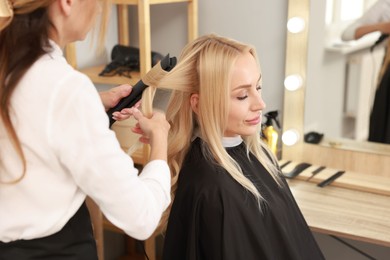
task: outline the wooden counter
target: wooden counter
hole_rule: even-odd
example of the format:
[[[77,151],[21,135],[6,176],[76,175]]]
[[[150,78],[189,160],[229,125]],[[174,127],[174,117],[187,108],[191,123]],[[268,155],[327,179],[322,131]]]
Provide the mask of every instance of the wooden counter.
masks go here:
[[[390,196],[386,195],[339,187],[332,184],[323,188],[318,187],[316,183],[299,180],[288,180],[291,190],[308,224],[313,231],[325,234],[333,235],[338,237],[351,239],[375,244],[390,247]]]

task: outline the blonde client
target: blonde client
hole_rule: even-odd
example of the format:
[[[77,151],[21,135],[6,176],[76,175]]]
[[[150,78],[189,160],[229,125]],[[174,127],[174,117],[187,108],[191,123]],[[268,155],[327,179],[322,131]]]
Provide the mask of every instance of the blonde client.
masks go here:
[[[260,131],[262,112],[266,107],[262,97],[262,75],[254,47],[230,39],[215,35],[205,35],[190,43],[183,50],[178,64],[160,83],[161,87],[171,88],[173,92],[166,111],[167,119],[171,125],[168,140],[168,161],[173,179],[172,195],[174,199],[161,224],[167,224],[163,255],[163,260],[197,260],[201,259],[248,260],[270,259],[311,260],[324,258],[281,173],[275,158],[260,139]]]

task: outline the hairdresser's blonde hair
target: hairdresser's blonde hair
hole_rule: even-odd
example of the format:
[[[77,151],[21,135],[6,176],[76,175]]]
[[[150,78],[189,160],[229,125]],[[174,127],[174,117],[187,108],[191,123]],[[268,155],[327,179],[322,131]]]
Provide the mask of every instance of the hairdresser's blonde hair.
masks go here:
[[[231,74],[236,60],[241,55],[249,52],[257,60],[257,56],[254,47],[226,38],[212,34],[203,36],[188,44],[183,50],[178,65],[159,82],[159,87],[173,89],[166,113],[167,119],[171,125],[168,143],[168,161],[172,176],[172,193],[173,199],[176,191],[178,178],[183,161],[187,153],[196,130],[200,129],[200,135],[205,145],[203,150],[208,158],[223,167],[229,174],[258,200],[260,207],[263,198],[255,186],[243,173],[239,165],[226,151],[222,143],[222,137],[228,123],[228,118]],[[253,153],[273,177],[277,183],[281,183],[276,166],[276,160],[265,144],[260,140],[260,125],[258,132],[252,136],[243,137],[249,152]],[[193,113],[190,103],[190,98],[193,93],[199,94],[199,109],[198,114]],[[165,227],[170,209],[163,216],[161,224]],[[146,92],[144,97],[154,96]]]

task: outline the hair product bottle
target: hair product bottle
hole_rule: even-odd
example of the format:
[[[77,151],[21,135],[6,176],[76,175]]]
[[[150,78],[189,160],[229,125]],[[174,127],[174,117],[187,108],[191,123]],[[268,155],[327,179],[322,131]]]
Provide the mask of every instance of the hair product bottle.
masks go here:
[[[262,138],[264,141],[269,147],[272,153],[276,156],[277,156],[278,133],[273,124],[274,121],[278,129],[280,129],[280,124],[277,117],[278,117],[278,111],[276,110],[274,111],[267,112],[264,116],[266,117],[266,120],[262,128]]]

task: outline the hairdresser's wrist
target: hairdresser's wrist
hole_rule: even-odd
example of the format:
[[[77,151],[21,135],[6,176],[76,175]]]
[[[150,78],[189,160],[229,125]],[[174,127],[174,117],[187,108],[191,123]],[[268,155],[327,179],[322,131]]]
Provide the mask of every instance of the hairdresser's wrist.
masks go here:
[[[151,138],[150,143],[151,148],[150,153],[150,160],[162,160],[167,161],[167,146],[168,148],[167,139],[165,135],[165,138],[157,138],[155,137]]]

